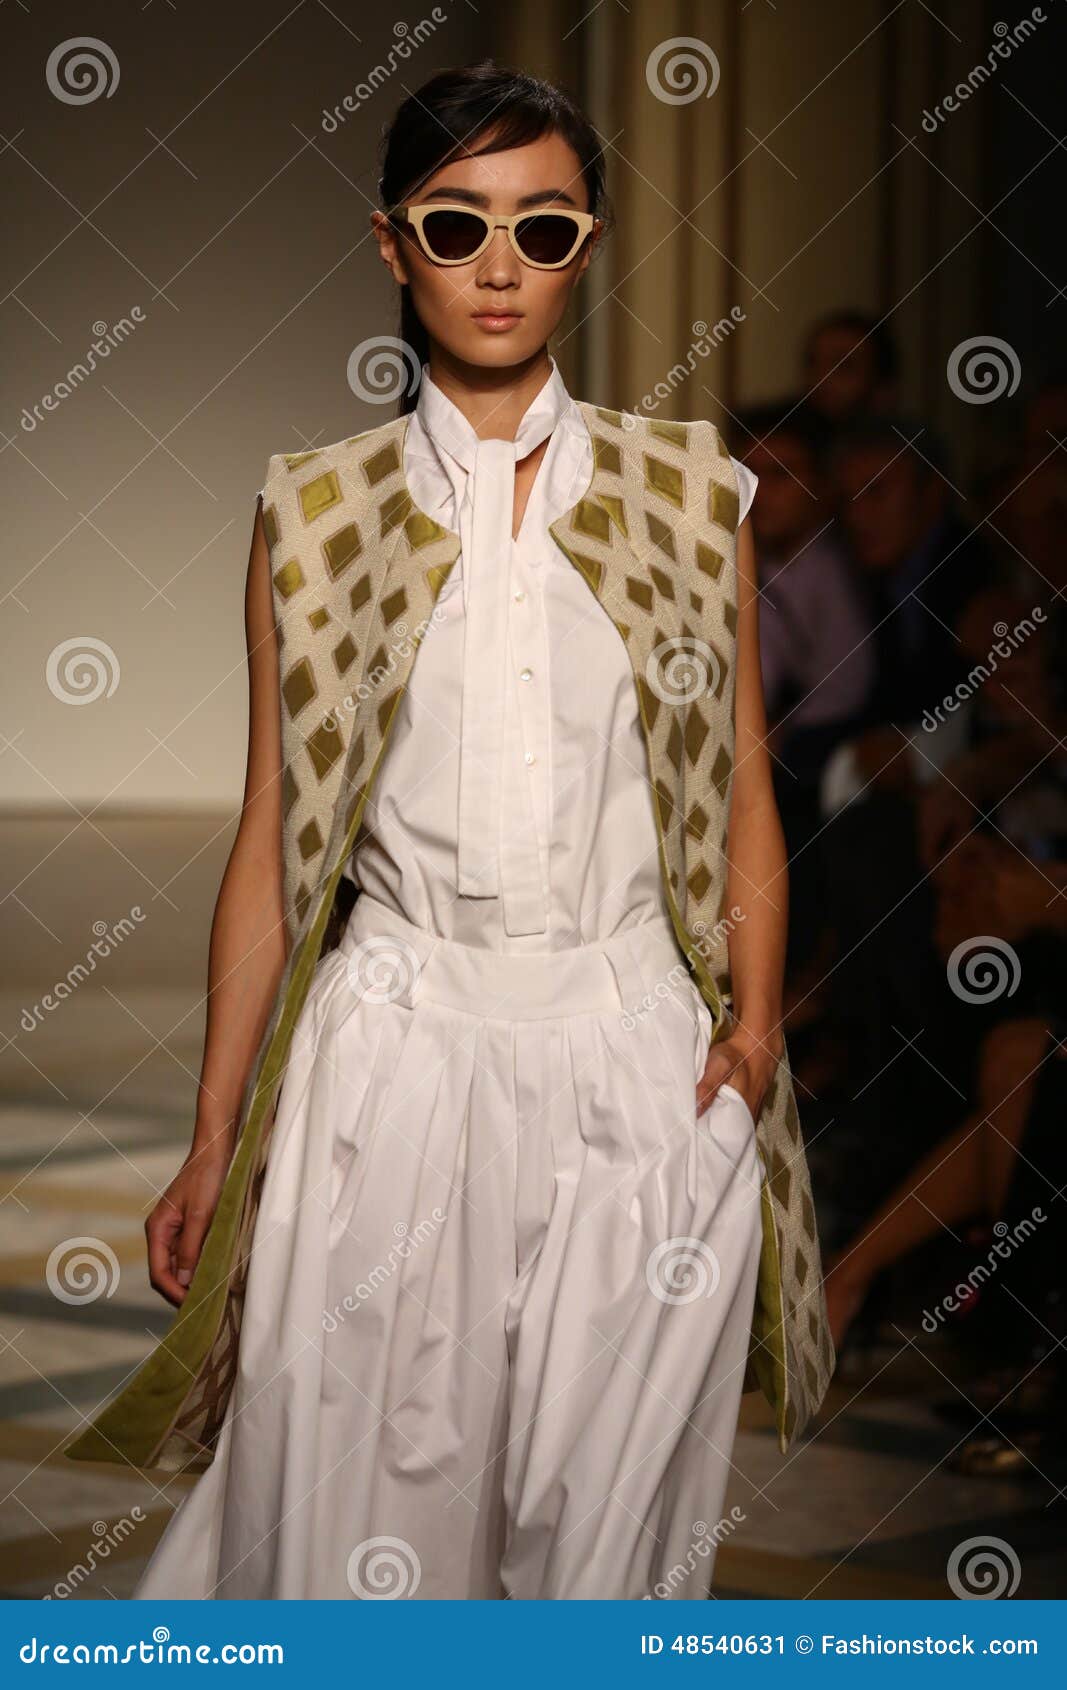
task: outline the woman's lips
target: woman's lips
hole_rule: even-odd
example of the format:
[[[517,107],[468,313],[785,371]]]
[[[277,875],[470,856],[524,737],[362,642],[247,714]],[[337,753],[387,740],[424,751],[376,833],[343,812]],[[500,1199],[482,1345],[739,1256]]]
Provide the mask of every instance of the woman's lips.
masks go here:
[[[518,314],[485,312],[472,314],[472,321],[486,332],[496,333],[505,332],[516,326],[522,319]]]

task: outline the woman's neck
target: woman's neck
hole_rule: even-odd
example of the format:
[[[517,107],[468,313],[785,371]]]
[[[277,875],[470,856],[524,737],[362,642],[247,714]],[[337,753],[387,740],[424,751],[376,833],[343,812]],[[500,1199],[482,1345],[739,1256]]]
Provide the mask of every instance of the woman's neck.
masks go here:
[[[433,382],[462,413],[479,439],[514,439],[523,416],[550,376],[553,368],[546,346],[529,359],[520,364],[501,369],[480,367],[455,359],[441,346],[432,342],[428,369]]]

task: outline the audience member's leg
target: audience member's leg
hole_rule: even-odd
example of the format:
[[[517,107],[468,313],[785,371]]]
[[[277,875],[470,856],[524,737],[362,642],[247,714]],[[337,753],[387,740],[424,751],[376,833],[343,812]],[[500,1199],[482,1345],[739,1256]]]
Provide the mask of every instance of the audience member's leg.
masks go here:
[[[830,1022],[848,1056],[849,1070],[844,1078],[840,1138],[864,1149],[849,1188],[857,1219],[868,1214],[930,1144],[942,1140],[966,1107],[960,1061],[947,1034],[953,1004],[942,963],[933,945],[934,890],[918,859],[913,806],[895,794],[872,792],[831,819],[821,838],[828,918],[837,933],[838,956],[827,984]]]
[[[962,1222],[974,1218],[997,1220],[1034,1098],[1036,1081],[1048,1038],[1044,1020],[1033,1018],[1000,1024],[982,1041],[976,1108],[953,1133],[935,1145],[892,1192],[854,1240],[829,1259],[826,1288],[834,1341],[840,1342],[875,1275],[942,1230],[953,1234]]]

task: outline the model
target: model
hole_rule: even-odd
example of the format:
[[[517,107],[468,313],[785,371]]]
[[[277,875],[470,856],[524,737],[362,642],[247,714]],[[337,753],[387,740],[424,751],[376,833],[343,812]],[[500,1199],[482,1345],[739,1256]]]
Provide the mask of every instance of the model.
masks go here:
[[[709,1594],[742,1390],[762,1387],[785,1452],[818,1407],[833,1367],[815,1222],[780,1014],[786,907],[785,856],[765,748],[749,506],[755,479],[728,455],[714,426],[599,408],[569,396],[547,346],[606,226],[602,154],[594,128],[563,92],[489,63],[436,76],[402,104],[387,134],[374,238],[402,297],[401,338],[422,378],[400,417],[353,439],[269,459],[248,570],[250,733],[245,809],[215,916],[207,1045],[193,1148],[148,1225],[152,1282],[180,1310],[170,1333],[66,1453],[201,1474],[179,1505],[134,1593],[141,1598],[690,1599]]]

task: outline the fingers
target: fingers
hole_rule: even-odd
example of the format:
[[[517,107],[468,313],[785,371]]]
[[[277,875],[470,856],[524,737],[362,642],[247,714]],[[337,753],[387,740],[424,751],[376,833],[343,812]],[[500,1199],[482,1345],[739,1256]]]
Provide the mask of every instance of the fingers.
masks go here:
[[[696,1112],[698,1117],[703,1114],[715,1098],[719,1087],[723,1082],[731,1079],[734,1069],[727,1060],[724,1064],[721,1053],[715,1052],[709,1058],[703,1074],[697,1084],[696,1097]]]
[[[188,1286],[198,1263],[211,1216],[204,1207],[194,1206],[186,1210],[184,1226],[176,1245],[176,1277],[183,1288]]]
[[[698,1117],[704,1113],[708,1106],[720,1081],[724,1077],[723,1073],[713,1071],[721,1068],[721,1059],[718,1053],[709,1053],[703,1072],[698,1079],[696,1089],[696,1113]]]
[[[165,1195],[152,1211],[145,1225],[148,1249],[149,1282],[165,1299],[176,1306],[180,1306],[185,1294],[184,1287],[174,1274],[174,1244],[183,1226],[183,1211]]]

